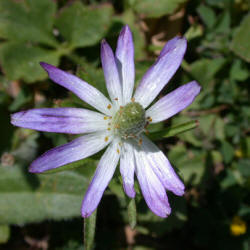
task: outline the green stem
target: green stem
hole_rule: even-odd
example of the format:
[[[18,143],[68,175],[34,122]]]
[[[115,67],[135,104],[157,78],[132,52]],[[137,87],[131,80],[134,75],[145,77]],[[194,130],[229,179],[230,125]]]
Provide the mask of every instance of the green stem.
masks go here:
[[[149,138],[153,140],[158,140],[160,139],[169,137],[174,136],[181,133],[185,132],[192,129],[196,128],[198,125],[199,124],[197,120],[193,121],[192,121],[177,125],[160,131],[154,132],[149,134]]]
[[[83,237],[84,241],[84,250],[92,250],[94,246],[95,231],[96,225],[96,220],[97,208],[90,217],[84,219],[84,233]]]

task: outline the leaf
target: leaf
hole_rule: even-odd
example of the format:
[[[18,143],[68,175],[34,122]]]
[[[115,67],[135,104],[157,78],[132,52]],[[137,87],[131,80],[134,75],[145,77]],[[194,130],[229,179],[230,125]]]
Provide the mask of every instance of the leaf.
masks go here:
[[[182,133],[195,128],[198,126],[198,122],[196,121],[190,121],[185,123],[173,126],[169,128],[167,128],[161,131],[154,132],[149,134],[149,138],[153,140],[155,140],[169,137],[174,136],[178,134]]]
[[[241,60],[235,60],[232,65],[230,71],[230,79],[232,80],[241,81],[245,81],[249,76],[249,72],[247,68],[245,68]]]
[[[52,32],[53,18],[55,14],[56,8],[55,2],[50,0],[26,0],[22,1],[6,0],[1,0],[0,3],[0,37],[14,41],[23,41],[39,42],[47,44],[53,46],[55,46],[57,43],[53,36]]]
[[[171,14],[178,8],[180,4],[182,4],[187,1],[185,0],[136,0],[132,5],[132,7],[136,12],[146,16],[149,17],[159,17],[165,15]]]
[[[136,217],[136,206],[135,199],[130,199],[128,203],[128,208],[127,206],[128,214],[128,219],[130,227],[133,229],[135,228],[137,222],[136,219],[137,215]]]
[[[84,249],[87,250],[92,250],[94,246],[95,231],[96,227],[96,220],[97,210],[95,210],[89,218],[85,218],[84,221]]]
[[[250,33],[248,32],[250,25],[250,14],[246,15],[240,25],[235,31],[233,34],[233,40],[232,38],[231,48],[235,54],[236,54],[243,59],[248,62],[250,62],[250,42],[249,44],[250,38]]]
[[[185,183],[190,182],[194,185],[199,184],[205,171],[204,162],[205,156],[204,152],[200,151],[194,152],[196,151],[192,151],[192,154],[190,155],[188,150],[186,149],[184,145],[178,145],[178,144],[172,148],[168,154],[168,157],[171,163],[175,166],[180,170],[180,173],[183,178]]]
[[[63,9],[56,21],[56,25],[62,35],[72,48],[79,47],[89,46],[94,45],[102,39],[108,29],[111,22],[111,16],[113,12],[111,5],[102,5],[94,7],[87,7],[83,5],[80,1],[74,3],[70,6]]]
[[[38,80],[42,80],[47,78],[47,74],[42,68],[38,62],[44,61],[48,63],[52,64],[56,66],[59,64],[59,59],[60,55],[56,51],[40,48],[29,44],[12,42],[6,42],[0,45],[0,58],[2,66],[6,75],[8,79],[13,80],[22,79],[27,82],[33,82]]]
[[[234,148],[230,143],[226,141],[222,141],[221,150],[222,155],[225,162],[226,163],[230,163],[232,160],[234,156]]]
[[[212,8],[209,7],[202,4],[203,5],[200,5],[197,9],[197,11],[200,16],[202,20],[208,28],[212,28],[214,25],[216,20],[216,16]]]
[[[10,167],[4,167],[0,166],[0,224],[20,224],[34,222],[38,222],[47,219],[65,219],[80,216],[80,207],[83,194],[87,187],[89,182],[89,176],[85,172],[83,168],[81,171],[69,171],[48,175],[39,174],[41,175],[29,174],[26,168],[17,165]]]
[[[2,244],[8,242],[8,241],[10,237],[10,226],[8,225],[0,225],[0,244]]]
[[[97,163],[97,161],[90,158],[86,158],[86,159],[81,160],[67,164],[58,168],[57,168],[44,172],[44,174],[49,174],[56,173],[64,171],[66,171],[81,167],[85,167],[87,168],[88,166],[92,166],[96,167]]]
[[[196,61],[190,65],[190,74],[203,86],[213,80],[214,77],[217,72],[223,67],[226,62],[227,61],[223,58],[219,58],[211,59],[204,58]]]

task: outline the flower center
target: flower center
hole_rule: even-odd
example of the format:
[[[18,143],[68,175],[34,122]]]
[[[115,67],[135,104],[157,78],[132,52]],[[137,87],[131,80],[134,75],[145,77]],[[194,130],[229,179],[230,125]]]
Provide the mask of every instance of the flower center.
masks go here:
[[[120,108],[115,115],[112,123],[115,134],[116,134],[126,139],[130,137],[135,137],[140,134],[143,130],[146,124],[145,112],[144,108],[138,103],[136,102],[132,102],[127,104],[127,105],[123,107],[121,106]]]

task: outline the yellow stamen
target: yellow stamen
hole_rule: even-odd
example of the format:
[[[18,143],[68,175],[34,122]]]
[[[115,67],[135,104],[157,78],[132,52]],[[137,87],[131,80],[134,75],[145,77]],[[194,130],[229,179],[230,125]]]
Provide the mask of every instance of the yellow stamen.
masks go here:
[[[110,109],[112,108],[111,104],[108,104],[107,108]]]
[[[109,138],[108,137],[107,135],[105,138],[105,142],[107,142]]]

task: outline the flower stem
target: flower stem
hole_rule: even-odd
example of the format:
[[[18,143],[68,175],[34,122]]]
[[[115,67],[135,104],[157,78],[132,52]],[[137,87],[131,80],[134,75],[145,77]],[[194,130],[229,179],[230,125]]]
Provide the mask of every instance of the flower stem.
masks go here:
[[[84,244],[84,250],[92,250],[94,246],[95,231],[96,225],[96,218],[97,208],[89,218],[85,218],[84,221],[84,230],[83,234]]]
[[[193,121],[192,121],[181,124],[174,126],[171,127],[160,131],[154,132],[149,134],[149,138],[153,140],[156,140],[169,137],[174,136],[181,133],[185,132],[192,129],[196,128],[199,124],[197,120]]]

